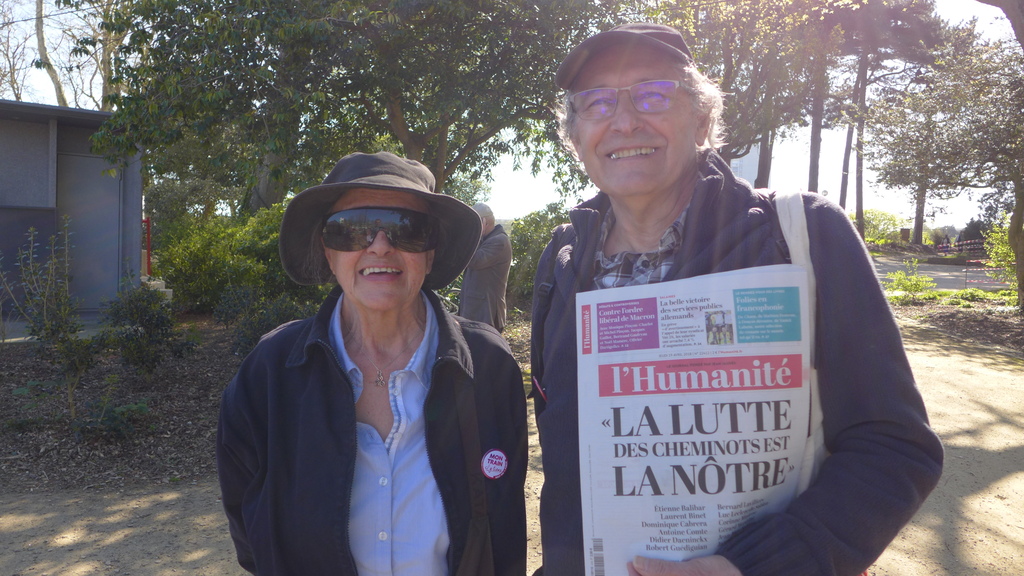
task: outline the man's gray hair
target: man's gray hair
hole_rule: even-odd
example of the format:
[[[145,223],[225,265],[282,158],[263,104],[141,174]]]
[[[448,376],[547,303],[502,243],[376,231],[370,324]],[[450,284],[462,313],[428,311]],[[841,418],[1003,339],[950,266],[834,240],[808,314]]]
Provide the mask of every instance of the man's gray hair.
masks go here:
[[[707,118],[709,129],[707,138],[700,148],[705,149],[710,148],[717,149],[725,144],[725,128],[722,118],[724,107],[724,96],[719,85],[701,72],[693,64],[680,69],[681,86],[691,97],[691,110],[678,112],[683,113],[694,113],[698,117]],[[575,150],[572,142],[579,119],[571,104],[571,97],[576,93],[568,89],[564,94],[555,111],[559,122],[559,136],[563,144],[575,155]]]
[[[472,208],[481,216],[482,220],[488,223],[493,224],[495,220],[494,214],[490,207],[486,203],[479,202],[474,204]]]

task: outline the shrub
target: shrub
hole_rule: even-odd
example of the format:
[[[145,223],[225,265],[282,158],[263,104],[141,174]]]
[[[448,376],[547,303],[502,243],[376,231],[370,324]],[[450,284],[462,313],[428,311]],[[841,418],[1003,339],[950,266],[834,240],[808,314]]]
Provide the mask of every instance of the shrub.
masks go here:
[[[865,240],[870,243],[881,244],[900,242],[900,230],[907,226],[907,219],[891,213],[875,209],[864,210],[864,232]]]
[[[460,304],[461,290],[464,274],[461,274],[448,285],[439,289],[435,290],[440,302],[448,312],[455,314],[458,312]]]
[[[1004,214],[1000,221],[993,225],[985,235],[985,246],[989,259],[988,266],[993,269],[987,274],[996,280],[1009,283],[1011,290],[1018,290],[1015,266],[1016,257],[1008,239],[1010,214]]]
[[[567,211],[561,207],[561,203],[551,203],[543,210],[533,212],[510,223],[509,235],[513,247],[514,259],[509,273],[508,291],[510,299],[521,302],[531,302],[533,291],[533,287],[538,261],[544,249],[550,241],[553,229],[559,225],[569,221]]]
[[[290,321],[305,318],[313,315],[317,311],[318,305],[312,303],[300,302],[287,294],[280,294],[276,298],[256,302],[237,317],[237,322],[234,329],[235,343],[235,354],[246,355],[253,349],[263,335],[280,325]]]
[[[63,378],[62,382],[67,399],[68,411],[73,423],[76,418],[75,392],[83,376],[96,362],[104,342],[99,338],[85,338],[78,336],[82,326],[77,308],[79,303],[70,295],[71,265],[70,218],[64,217],[60,233],[49,238],[47,254],[40,257],[35,229],[28,229],[26,246],[18,250],[16,265],[21,271],[16,281],[0,268],[0,287],[14,303],[15,311],[27,320],[29,335],[39,340],[47,360],[60,368]]]
[[[99,434],[108,435],[121,439],[127,438],[133,434],[135,430],[133,422],[148,414],[149,408],[146,400],[120,405],[116,403],[115,396],[118,380],[116,376],[111,376],[106,379],[107,387],[99,399],[88,402],[85,407],[83,417],[72,425],[78,438],[88,434]]]
[[[896,297],[897,303],[914,303],[920,301],[920,293],[935,287],[932,278],[918,274],[918,260],[912,259],[905,262],[907,270],[899,270],[887,273],[886,278],[890,281],[885,289],[903,293]]]
[[[77,310],[77,303],[70,293],[71,263],[70,220],[65,216],[61,230],[57,235],[50,237],[45,254],[40,254],[36,229],[30,228],[26,234],[26,244],[18,250],[15,265],[20,271],[17,279],[0,268],[0,288],[13,303],[15,312],[27,322],[28,335],[48,344],[55,344],[58,340],[78,333],[82,327]]]
[[[991,295],[983,290],[976,288],[968,288],[953,292],[948,298],[971,302],[978,302],[991,299]]]
[[[233,224],[227,218],[216,218],[203,222],[199,222],[190,229],[190,233],[172,242],[159,254],[156,272],[173,288],[175,306],[185,311],[211,312],[219,301],[221,292],[228,284],[257,284],[259,279],[266,271],[250,258],[237,253],[231,246]]]
[[[118,351],[124,364],[131,366],[146,376],[151,376],[159,363],[169,354],[180,357],[194,348],[195,344],[175,330],[175,323],[170,303],[161,293],[144,285],[134,286],[130,279],[126,279],[116,297],[105,305],[103,322],[108,326],[103,335],[108,344]]]
[[[251,285],[228,285],[222,293],[219,301],[213,312],[214,320],[226,325],[233,324],[260,300],[260,296],[256,287]]]
[[[284,212],[284,204],[279,204],[262,210],[245,220],[234,220],[224,217],[194,222],[192,226],[177,229],[176,236],[158,255],[158,272],[174,290],[175,306],[187,311],[212,312],[217,308],[224,292],[231,286],[250,286],[257,295],[286,293],[302,303],[322,300],[326,289],[316,286],[302,286],[290,281],[281,265],[278,253],[278,239],[280,222]]]

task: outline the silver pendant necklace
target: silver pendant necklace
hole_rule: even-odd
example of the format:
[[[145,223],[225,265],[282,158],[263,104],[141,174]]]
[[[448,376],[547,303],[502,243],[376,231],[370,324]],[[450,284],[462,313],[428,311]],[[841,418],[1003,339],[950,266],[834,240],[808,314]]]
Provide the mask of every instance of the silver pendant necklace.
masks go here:
[[[387,384],[387,380],[385,380],[382,369],[374,363],[372,358],[367,353],[367,359],[376,370],[376,376],[374,380],[375,387],[385,387]],[[388,362],[383,365],[386,370],[392,363],[408,351],[416,340],[412,339],[400,353]]]

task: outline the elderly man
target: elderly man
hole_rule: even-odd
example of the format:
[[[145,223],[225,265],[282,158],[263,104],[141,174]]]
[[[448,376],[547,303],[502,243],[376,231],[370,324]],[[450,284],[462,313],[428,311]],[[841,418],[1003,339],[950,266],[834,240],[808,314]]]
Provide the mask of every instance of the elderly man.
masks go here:
[[[501,225],[496,225],[494,215],[490,207],[483,203],[477,203],[472,207],[480,216],[482,223],[482,233],[480,243],[465,271],[461,290],[459,315],[471,320],[483,322],[492,326],[501,332],[506,324],[506,288],[512,257],[512,250],[509,238]]]
[[[556,84],[567,91],[560,115],[563,138],[601,192],[570,212],[571,223],[557,229],[538,266],[533,315],[532,372],[545,479],[540,503],[545,575],[574,576],[584,574],[577,389],[594,384],[577,381],[575,300],[578,292],[674,280],[758,266],[788,263],[790,257],[772,197],[736,177],[714,148],[721,145],[722,92],[698,70],[680,33],[669,27],[640,23],[624,25],[588,38],[570,52],[557,70]],[[637,557],[627,566],[606,566],[607,574],[678,575],[852,575],[865,571],[920,506],[940,477],[943,453],[914,382],[898,331],[865,249],[842,210],[813,193],[802,197],[816,283],[815,338],[811,345],[820,390],[825,446],[828,452],[808,489],[780,505],[781,512],[767,514],[735,530],[712,555],[679,562]]]

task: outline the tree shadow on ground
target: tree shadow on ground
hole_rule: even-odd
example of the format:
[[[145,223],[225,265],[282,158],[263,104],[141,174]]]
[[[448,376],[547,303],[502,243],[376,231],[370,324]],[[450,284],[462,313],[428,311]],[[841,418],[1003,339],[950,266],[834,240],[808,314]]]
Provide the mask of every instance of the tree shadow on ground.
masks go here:
[[[134,492],[102,494],[86,491],[37,494],[0,495],[0,573],[11,576],[77,576],[96,575],[167,576],[174,574],[230,576],[246,574],[236,563],[224,516],[221,511],[215,481]],[[97,512],[83,514],[83,509]]]
[[[1010,574],[1024,574],[1024,524],[1019,513],[1024,507],[1024,362],[1018,357],[978,346],[949,341],[936,331],[904,327],[904,335],[915,373],[933,425],[943,442],[946,451],[943,475],[937,487],[910,525],[906,527],[870,571],[873,576],[944,575],[992,576]]]

